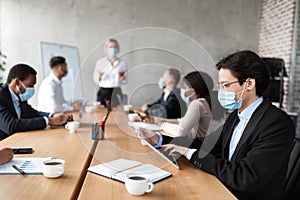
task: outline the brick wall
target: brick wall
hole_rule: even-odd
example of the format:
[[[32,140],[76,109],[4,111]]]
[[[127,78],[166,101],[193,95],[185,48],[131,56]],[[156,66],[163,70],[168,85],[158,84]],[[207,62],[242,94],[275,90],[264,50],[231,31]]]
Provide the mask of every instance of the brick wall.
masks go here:
[[[300,133],[300,10],[298,10],[298,15],[297,34],[297,40],[296,59],[296,66],[295,68],[294,79],[293,94],[289,94],[293,96],[292,112],[293,111],[298,113],[297,134],[298,133]]]
[[[259,33],[259,54],[263,57],[275,57],[284,59],[287,72],[289,77],[292,55],[294,19],[295,11],[296,0],[262,0],[261,7],[261,11]],[[300,97],[300,71],[299,67],[296,68],[297,73],[294,76],[295,82],[294,89],[294,93],[289,95],[294,95],[294,99],[291,111],[296,112],[300,111],[299,107]],[[287,109],[288,87],[289,81],[288,77],[284,79],[284,88],[285,94],[283,100],[283,108]],[[297,66],[300,66],[300,47],[297,50],[297,56],[299,57],[297,60]],[[297,131],[300,132],[300,117],[298,117]],[[298,38],[297,44],[300,44],[300,37]],[[300,35],[300,31],[298,31],[299,36]],[[299,26],[298,30],[300,30],[300,25]]]

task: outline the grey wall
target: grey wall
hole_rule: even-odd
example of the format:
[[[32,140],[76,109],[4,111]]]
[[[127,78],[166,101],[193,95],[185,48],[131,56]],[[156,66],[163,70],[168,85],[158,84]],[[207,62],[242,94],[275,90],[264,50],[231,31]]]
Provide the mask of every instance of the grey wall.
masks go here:
[[[103,56],[102,45],[103,41],[112,36],[118,39],[122,48],[121,55],[123,59],[127,61],[130,70],[128,84],[123,87],[124,91],[130,95],[133,103],[138,104],[155,99],[160,92],[154,84],[147,83],[156,83],[161,73],[168,66],[174,66],[178,68],[185,74],[194,69],[193,65],[199,69],[207,71],[216,80],[217,72],[213,66],[213,62],[217,61],[220,57],[235,50],[246,49],[257,51],[258,41],[258,32],[260,5],[260,0],[147,0],[112,0],[108,1],[102,0],[28,0],[24,1],[18,0],[0,0],[0,48],[8,56],[8,69],[15,63],[22,62],[28,63],[35,67],[39,73],[37,89],[42,79],[40,43],[42,41],[71,45],[78,47],[82,64],[82,76],[85,96],[92,101],[95,97],[96,88],[91,78],[96,59]],[[141,89],[137,86],[146,83],[145,89]],[[160,27],[164,29],[151,28],[142,29],[144,27]],[[36,105],[36,97],[30,102]]]

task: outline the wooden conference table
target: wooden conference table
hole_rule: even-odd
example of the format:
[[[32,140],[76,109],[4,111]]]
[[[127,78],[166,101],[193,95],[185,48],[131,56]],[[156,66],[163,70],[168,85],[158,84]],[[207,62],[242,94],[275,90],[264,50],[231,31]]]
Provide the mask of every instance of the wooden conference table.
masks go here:
[[[109,117],[106,125],[105,140],[100,140],[97,142],[91,140],[91,129],[90,125],[93,121],[102,119],[105,113],[104,109],[100,109],[100,112],[94,113],[85,113],[81,120],[81,124],[78,133],[70,134],[66,129],[60,128],[42,130],[23,133],[17,133],[0,142],[0,148],[5,147],[33,147],[35,150],[31,157],[57,157],[65,160],[65,172],[62,177],[55,179],[49,179],[41,175],[0,175],[0,195],[1,199],[96,199],[176,199],[236,199],[218,179],[198,169],[191,164],[184,158],[179,159],[180,170],[170,165],[148,147],[142,145],[135,132],[127,124],[127,118],[120,108],[116,108]],[[151,193],[136,197],[127,193],[124,184],[86,171],[87,167],[113,160],[119,158],[123,158],[135,160],[145,163],[153,164],[172,173],[173,176],[155,184],[154,189]],[[18,157],[23,155],[15,155]]]

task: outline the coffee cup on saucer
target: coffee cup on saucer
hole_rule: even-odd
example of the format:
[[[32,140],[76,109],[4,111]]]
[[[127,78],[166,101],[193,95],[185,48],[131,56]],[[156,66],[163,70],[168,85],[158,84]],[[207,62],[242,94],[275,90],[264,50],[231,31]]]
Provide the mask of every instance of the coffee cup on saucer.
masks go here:
[[[128,116],[129,121],[137,121],[139,119],[139,115],[136,113],[129,113]]]
[[[134,195],[143,195],[145,192],[148,193],[152,191],[154,186],[152,182],[151,183],[150,178],[148,175],[144,174],[136,174],[130,173],[132,174],[127,174],[125,177],[125,187],[129,194]]]
[[[50,178],[57,178],[63,175],[64,173],[64,167],[65,161],[61,159],[50,159],[52,160],[47,160],[42,163],[42,172],[45,177]]]
[[[65,126],[65,128],[69,130],[70,133],[74,133],[79,127],[80,123],[77,121],[72,121],[68,122]]]

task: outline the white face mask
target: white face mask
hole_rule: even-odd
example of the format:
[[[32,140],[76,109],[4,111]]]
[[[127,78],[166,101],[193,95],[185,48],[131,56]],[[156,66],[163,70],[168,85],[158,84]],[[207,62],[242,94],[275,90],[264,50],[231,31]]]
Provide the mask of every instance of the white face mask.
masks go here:
[[[189,103],[190,97],[194,95],[192,94],[188,96],[185,96],[186,91],[190,90],[192,89],[186,89],[186,90],[182,88],[180,90],[181,99],[182,98],[184,102]]]

